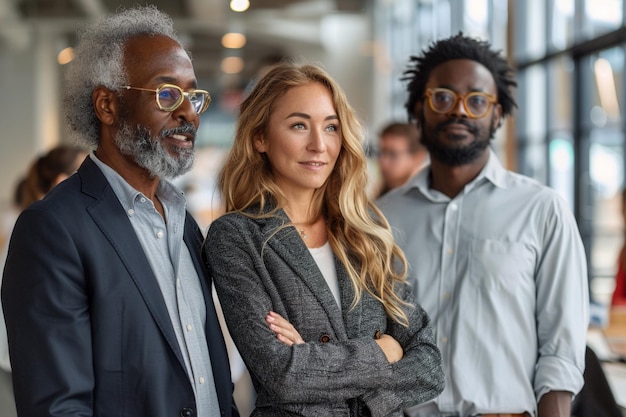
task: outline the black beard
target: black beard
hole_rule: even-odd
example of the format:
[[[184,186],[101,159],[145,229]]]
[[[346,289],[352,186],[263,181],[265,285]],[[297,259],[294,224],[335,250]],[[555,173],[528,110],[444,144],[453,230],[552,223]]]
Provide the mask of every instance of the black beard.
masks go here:
[[[468,164],[478,159],[489,145],[495,134],[495,130],[492,122],[487,134],[481,130],[464,118],[451,118],[444,122],[437,125],[434,129],[428,130],[426,128],[423,111],[416,115],[421,127],[421,143],[428,149],[431,158],[435,159],[444,165],[453,166],[460,166]],[[437,139],[443,129],[447,126],[453,123],[463,124],[476,139],[470,145],[454,147],[446,145],[439,141]],[[454,139],[454,135],[449,137]]]
[[[171,135],[184,133],[191,134],[195,137],[196,133],[195,126],[190,123],[186,123],[180,127],[166,130],[161,132],[157,137],[153,137],[148,128],[138,125],[134,129],[123,119],[120,129],[115,137],[115,141],[121,153],[132,157],[137,164],[149,171],[152,177],[167,178],[173,178],[181,175],[189,171],[193,165],[194,157],[194,150],[180,147],[173,147],[172,149],[177,155],[176,157],[169,154],[161,143],[162,139]]]

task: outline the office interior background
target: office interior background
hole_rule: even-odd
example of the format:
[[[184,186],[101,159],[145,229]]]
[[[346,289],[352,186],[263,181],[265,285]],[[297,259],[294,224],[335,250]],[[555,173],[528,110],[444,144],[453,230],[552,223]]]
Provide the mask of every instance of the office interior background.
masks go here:
[[[189,204],[203,227],[209,223],[220,202],[214,188],[215,176],[232,140],[237,106],[264,65],[285,57],[320,63],[339,81],[363,121],[369,146],[375,146],[377,130],[389,120],[405,120],[405,85],[401,80],[410,55],[419,54],[431,41],[460,32],[487,40],[508,57],[518,72],[517,111],[498,133],[492,145],[508,168],[530,176],[556,189],[569,203],[577,219],[587,252],[590,284],[594,301],[606,304],[612,290],[617,257],[623,238],[621,191],[624,181],[625,104],[624,53],[626,45],[625,2],[621,0],[251,0],[246,11],[235,11],[237,0],[152,0],[155,5],[172,16],[177,30],[192,55],[200,87],[210,90],[214,101],[202,119],[195,170],[177,181],[189,194]],[[62,107],[64,64],[70,58],[77,28],[104,13],[137,3],[133,0],[0,0],[0,89],[2,96],[0,155],[0,212],[10,213],[13,189],[34,157],[57,144],[70,142]]]

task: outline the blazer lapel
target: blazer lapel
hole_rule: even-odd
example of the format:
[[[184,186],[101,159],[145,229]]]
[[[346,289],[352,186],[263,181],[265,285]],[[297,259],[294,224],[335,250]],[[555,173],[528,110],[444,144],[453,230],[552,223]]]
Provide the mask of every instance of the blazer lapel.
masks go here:
[[[347,271],[340,262],[336,258],[337,272],[340,287],[343,318],[348,338],[356,338],[360,336],[360,331],[361,321],[363,317],[363,298],[368,294],[363,294],[361,301],[352,308],[352,305],[355,293],[352,283],[348,275]]]
[[[96,164],[88,157],[79,170],[79,174],[84,178],[83,185],[83,192],[97,199],[87,210],[99,228],[109,241],[128,271],[130,276],[171,348],[175,353],[182,366],[186,367],[178,344],[160,288],[148,260],[125,212],[113,190]]]
[[[341,340],[346,340],[347,336],[341,312],[336,301],[315,261],[296,230],[291,226],[280,229],[281,226],[289,221],[287,217],[281,209],[278,213],[281,218],[276,217],[268,218],[263,227],[264,236],[270,237],[267,243],[284,262],[292,267],[293,272],[302,280],[316,297],[326,312],[337,337]]]
[[[197,225],[190,214],[186,213],[183,239],[186,245],[189,249],[189,252],[199,277],[203,293],[205,299],[211,298],[211,281],[206,279],[209,275],[208,271],[201,257],[201,247],[203,243],[201,233]]]
[[[212,283],[210,275],[206,266],[202,259],[201,250],[201,246],[203,242],[203,237],[197,224],[191,215],[187,213],[185,218],[184,241],[188,248],[193,262],[199,278],[205,302],[206,312],[205,334],[219,403],[222,410],[230,410],[232,397],[229,358],[212,296]]]

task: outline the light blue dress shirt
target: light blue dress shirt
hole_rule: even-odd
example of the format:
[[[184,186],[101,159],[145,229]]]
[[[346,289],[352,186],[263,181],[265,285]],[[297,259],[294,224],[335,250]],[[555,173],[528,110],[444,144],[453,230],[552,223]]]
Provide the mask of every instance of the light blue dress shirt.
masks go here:
[[[168,311],[196,398],[197,417],[220,417],[220,412],[205,332],[206,318],[206,307],[198,275],[193,263],[190,253],[183,239],[186,210],[186,201],[182,192],[169,182],[161,180],[156,193],[165,211],[167,223],[156,209],[152,201],[131,186],[114,170],[102,162],[93,153],[89,155],[100,168],[126,212],[134,230],[144,250],[162,292]]]
[[[405,252],[410,265],[409,274],[418,301],[431,317],[438,346],[441,351],[445,374],[446,390],[428,408],[466,416],[482,413],[536,413],[536,404],[544,393],[554,390],[576,393],[582,388],[588,314],[588,287],[585,254],[575,220],[565,202],[556,192],[527,177],[505,170],[491,150],[488,163],[479,175],[452,199],[429,187],[430,168],[424,169],[406,185],[383,196],[378,203],[391,225],[398,243]]]

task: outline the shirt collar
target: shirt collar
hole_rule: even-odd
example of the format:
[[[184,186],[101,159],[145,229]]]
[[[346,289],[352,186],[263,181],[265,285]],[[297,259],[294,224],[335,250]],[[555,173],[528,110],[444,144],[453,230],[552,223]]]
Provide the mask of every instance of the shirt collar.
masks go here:
[[[474,182],[474,183],[478,183],[478,180],[484,178],[486,179],[496,186],[502,188],[507,188],[506,177],[507,170],[503,167],[500,161],[495,153],[492,149],[489,149],[489,157],[487,163],[483,169]]]
[[[465,186],[465,191],[467,192],[485,180],[490,182],[500,188],[508,188],[505,179],[507,171],[503,166],[492,149],[489,149],[489,157],[486,164],[476,178]],[[443,195],[435,191],[430,188],[431,166],[430,164],[424,168],[403,187],[403,193],[409,193],[413,190],[417,189],[426,197],[434,201],[440,200]]]
[[[135,202],[138,198],[145,197],[143,194],[134,188],[116,171],[98,159],[94,151],[89,156],[96,165],[100,168],[125,210],[134,209]],[[186,206],[186,200],[183,191],[171,183],[160,178],[156,193],[163,204],[179,205]]]

